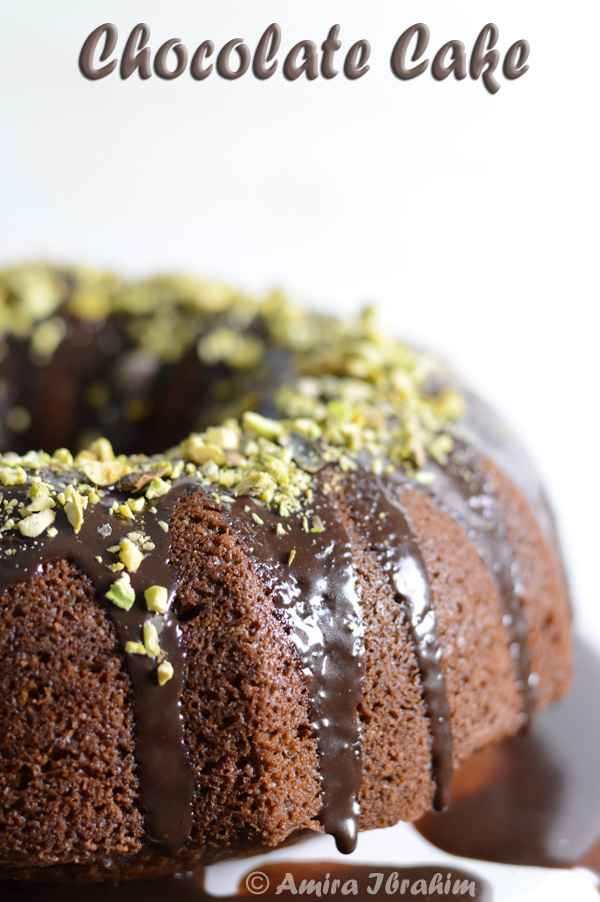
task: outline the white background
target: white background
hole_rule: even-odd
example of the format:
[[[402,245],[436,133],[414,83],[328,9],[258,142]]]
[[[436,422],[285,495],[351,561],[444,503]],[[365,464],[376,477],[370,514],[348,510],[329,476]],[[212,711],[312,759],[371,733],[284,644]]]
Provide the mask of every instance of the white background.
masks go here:
[[[375,300],[393,331],[439,350],[499,407],[525,439],[547,480],[567,550],[579,627],[600,637],[598,582],[600,492],[596,456],[600,452],[597,306],[598,188],[597,63],[598,6],[579,0],[563,5],[517,0],[344,1],[320,0],[222,0],[215,2],[108,0],[0,0],[0,265],[38,257],[112,267],[134,275],[184,269],[258,289],[280,285],[298,298],[344,311]],[[89,31],[106,20],[118,24],[120,49],[131,27],[141,20],[151,25],[153,49],[172,36],[181,38],[192,53],[199,42],[210,37],[218,47],[232,37],[244,37],[252,48],[272,20],[284,30],[280,56],[303,37],[321,43],[333,23],[341,23],[342,52],[360,37],[372,41],[371,71],[360,81],[285,81],[280,73],[262,83],[249,74],[232,83],[215,76],[196,83],[186,75],[172,81],[109,78],[93,83],[83,79],[76,64],[80,48]],[[418,20],[431,26],[431,52],[452,37],[471,47],[481,27],[491,20],[499,26],[501,52],[520,37],[531,41],[530,72],[491,96],[479,80],[435,82],[428,73],[411,82],[400,82],[390,73],[389,56],[399,33]]]

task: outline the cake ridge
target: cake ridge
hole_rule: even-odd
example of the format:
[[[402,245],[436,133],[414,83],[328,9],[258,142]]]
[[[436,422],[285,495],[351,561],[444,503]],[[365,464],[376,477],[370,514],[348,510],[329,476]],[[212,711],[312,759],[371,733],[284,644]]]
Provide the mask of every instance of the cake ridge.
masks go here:
[[[134,571],[122,585],[124,593],[130,586],[131,598],[121,597],[121,588],[103,559],[108,538],[118,550],[119,540],[128,552],[132,541],[126,537],[131,524],[108,515],[115,498],[122,499],[122,492],[110,492],[88,512],[77,533],[66,520],[60,521],[56,536],[46,542],[22,540],[0,556],[0,593],[15,583],[23,583],[46,564],[63,560],[75,563],[82,574],[90,579],[97,596],[104,598],[104,606],[116,631],[132,684],[135,715],[136,757],[140,787],[140,804],[145,816],[146,838],[162,855],[176,855],[186,843],[190,834],[193,779],[185,752],[179,700],[183,687],[183,658],[177,621],[170,609],[176,592],[176,577],[168,563],[168,536],[159,524],[159,517],[168,519],[178,501],[193,486],[189,480],[181,480],[163,497],[155,500],[156,513],[143,520],[144,543],[155,546]],[[149,587],[161,587],[167,599],[159,614],[141,601]],[[170,664],[172,676],[161,686],[156,679],[155,659]],[[148,631],[160,644],[151,655],[143,640]],[[7,501],[18,496],[14,489],[3,489]]]
[[[351,547],[343,525],[335,515],[335,508],[328,500],[330,494],[323,491],[321,478],[314,487],[309,516],[290,517],[286,525],[288,532],[273,549],[273,536],[281,519],[271,511],[237,500],[224,506],[224,513],[267,584],[274,604],[286,613],[307,686],[313,733],[317,742],[321,772],[322,806],[319,817],[326,833],[333,835],[339,850],[346,853],[353,851],[357,842],[359,809],[357,798],[362,784],[360,733],[357,711],[361,696],[361,680],[363,668],[363,632],[360,606],[353,572]]]
[[[455,446],[444,463],[432,459],[428,461],[428,467],[435,475],[435,481],[421,488],[433,498],[441,509],[445,510],[463,527],[481,559],[486,565],[504,607],[504,623],[509,633],[515,670],[515,683],[522,698],[521,723],[526,728],[535,707],[535,700],[529,651],[527,645],[527,628],[522,606],[522,586],[515,554],[506,534],[506,528],[492,479],[485,471],[481,454],[460,439],[455,439]],[[396,482],[400,478],[395,475],[390,478]]]
[[[391,486],[386,486],[381,477],[359,470],[345,477],[351,488],[356,508],[362,515],[359,525],[371,549],[376,552],[396,600],[403,608],[411,642],[418,666],[431,743],[431,771],[435,789],[433,805],[436,810],[441,810],[449,804],[452,769],[452,741],[450,711],[441,664],[442,650],[437,636],[436,615],[431,596],[431,585],[407,515],[397,494]]]

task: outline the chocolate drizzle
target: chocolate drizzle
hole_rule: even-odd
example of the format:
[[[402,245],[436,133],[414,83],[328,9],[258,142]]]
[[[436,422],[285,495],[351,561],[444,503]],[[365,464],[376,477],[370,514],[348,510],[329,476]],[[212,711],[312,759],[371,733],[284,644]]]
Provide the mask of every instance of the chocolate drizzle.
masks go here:
[[[465,422],[456,428],[463,436],[467,445],[480,449],[485,456],[489,456],[512,481],[519,490],[531,508],[546,538],[556,544],[556,526],[551,508],[538,470],[517,437],[498,415],[478,396],[461,385],[460,390],[467,401],[467,413]]]
[[[154,282],[118,299],[111,286],[98,283],[101,312],[97,323],[80,322],[57,302],[64,330],[59,353],[34,347],[42,341],[33,317],[26,338],[11,337],[1,367],[10,391],[0,405],[0,429],[8,446],[74,446],[81,427],[113,436],[119,448],[158,448],[183,438],[184,433],[249,408],[229,435],[193,436],[177,452],[199,479],[178,481],[156,505],[160,512],[128,522],[108,513],[112,502],[144,490],[151,473],[127,473],[123,482],[86,509],[81,534],[76,535],[57,506],[57,536],[31,540],[7,530],[0,546],[0,589],[28,578],[53,561],[72,560],[91,581],[122,646],[142,639],[144,622],[152,621],[175,676],[162,687],[157,683],[157,661],[145,655],[124,654],[133,690],[136,757],[147,838],[160,855],[176,856],[190,838],[194,777],[186,752],[181,711],[184,665],[180,626],[174,613],[154,617],[146,608],[142,593],[151,585],[165,586],[173,600],[177,576],[169,562],[169,540],[158,519],[168,521],[179,498],[188,490],[212,496],[254,565],[296,648],[305,679],[309,711],[320,762],[323,827],[346,853],[355,847],[362,774],[359,713],[362,684],[364,634],[353,569],[353,546],[340,517],[341,505],[322,491],[324,469],[337,459],[342,490],[353,490],[351,538],[359,532],[399,604],[420,672],[425,714],[428,719],[436,809],[448,804],[452,765],[451,724],[431,589],[422,555],[402,503],[405,486],[428,494],[461,525],[490,572],[502,602],[517,686],[523,698],[521,722],[527,725],[534,701],[521,584],[500,503],[486,474],[486,457],[494,458],[527,499],[552,544],[555,531],[539,479],[518,445],[484,404],[461,389],[470,409],[460,424],[457,400],[423,390],[424,369],[410,353],[373,335],[369,316],[349,325],[326,318],[289,316],[277,298],[249,306],[228,292],[223,297],[176,282]],[[104,597],[114,579],[107,550],[131,531],[143,531],[155,546],[131,578],[137,601],[127,612]],[[380,463],[386,456],[407,467],[458,435],[449,463],[426,462],[434,483],[409,479],[401,468],[380,479],[369,471],[374,460],[365,453],[364,468],[347,473],[363,447]],[[240,488],[295,512],[301,503],[309,510],[283,518],[246,497],[218,500],[218,492]],[[241,367],[235,331],[243,346],[248,336],[260,359]],[[75,294],[80,280],[74,276],[58,277],[60,294]],[[9,287],[7,297],[17,313],[30,281],[22,288]],[[15,417],[29,423],[21,439],[10,434],[7,422]],[[281,381],[294,390],[287,402],[279,400],[275,389]],[[24,489],[8,486],[3,495],[24,500]],[[157,352],[164,313],[171,327]],[[291,459],[303,472],[299,481],[290,479]],[[264,421],[264,415],[285,418],[276,424]],[[303,372],[310,376],[305,386],[296,377]]]
[[[177,501],[189,487],[183,482],[174,486],[167,495],[155,502],[159,511],[157,515],[144,514],[140,521],[125,521],[108,513],[114,500],[123,501],[125,496],[116,490],[107,493],[98,504],[87,507],[80,533],[76,535],[63,513],[59,513],[55,525],[59,532],[53,539],[45,536],[35,540],[8,536],[0,550],[0,591],[31,577],[46,564],[61,560],[72,561],[91,580],[96,591],[103,600],[122,647],[128,641],[141,641],[143,622],[152,619],[159,632],[160,645],[174,669],[174,677],[162,687],[157,682],[155,661],[144,655],[126,654],[125,659],[132,682],[136,737],[136,759],[139,771],[141,802],[144,811],[147,838],[161,854],[175,855],[188,841],[192,821],[191,804],[194,787],[194,777],[185,752],[180,700],[182,690],[183,654],[180,644],[180,629],[173,613],[154,619],[142,599],[144,590],[152,585],[166,586],[171,601],[176,591],[176,577],[168,563],[169,538],[157,523],[162,518],[168,520]],[[132,530],[143,531],[156,547],[144,560],[136,573],[131,574],[132,585],[136,592],[136,600],[130,611],[125,611],[103,597],[116,577],[106,566],[115,561],[106,551]],[[111,537],[103,537],[98,530],[109,522],[112,527]],[[4,489],[5,497],[22,496],[22,491]],[[53,475],[44,473],[44,480],[51,481]]]
[[[319,487],[321,476],[315,476],[315,498],[308,513],[284,519],[285,537],[274,535],[282,520],[277,514],[243,498],[231,499],[220,508],[255,563],[276,606],[285,612],[305,676],[322,777],[322,824],[345,853],[353,850],[357,841],[358,797],[362,782],[358,712],[363,664],[363,627],[352,567],[352,546],[333,504]],[[420,673],[431,742],[432,776],[436,786],[433,806],[441,810],[448,804],[452,767],[452,739],[449,707],[441,664],[442,657],[427,572],[400,497],[406,485],[430,493],[439,505],[460,522],[491,573],[505,607],[505,623],[510,634],[517,686],[523,697],[523,722],[527,722],[533,703],[530,688],[526,626],[521,609],[521,591],[513,554],[492,485],[482,471],[479,454],[459,441],[448,463],[442,466],[430,460],[426,466],[436,474],[432,485],[419,486],[398,469],[384,479],[362,469],[344,475],[345,486],[351,490],[357,523],[403,610]],[[157,686],[155,662],[143,655],[125,655],[134,690],[136,751],[147,836],[162,854],[175,855],[189,839],[194,780],[186,755],[180,709],[183,667],[179,625],[170,612],[163,618],[153,618],[160,631],[160,643],[176,673],[165,686]],[[34,541],[8,536],[6,543],[17,542],[14,555],[2,549],[2,585],[30,577],[44,563],[63,559],[75,561],[102,597],[115,577],[107,568],[106,550],[133,529],[142,530],[157,547],[131,577],[138,600],[128,613],[107,601],[105,605],[121,643],[140,640],[144,621],[152,619],[143,602],[143,590],[153,584],[166,586],[171,600],[175,592],[175,576],[168,564],[168,538],[157,522],[168,519],[177,501],[186,490],[209,491],[198,483],[181,480],[158,502],[159,514],[143,516],[143,522],[133,525],[107,513],[113,501],[126,497],[117,487],[86,511],[81,533],[76,536],[61,512],[57,537]],[[113,530],[109,539],[103,538],[97,529],[110,520]],[[8,497],[23,492],[7,488]]]
[[[293,641],[300,659],[309,695],[312,724],[320,759],[322,786],[321,820],[326,832],[333,835],[340,851],[349,853],[356,847],[359,810],[357,796],[362,784],[362,769],[360,755],[360,733],[357,710],[361,695],[361,678],[363,667],[363,627],[352,567],[352,550],[347,534],[324,494],[316,487],[310,515],[289,518],[285,537],[276,537],[275,528],[281,517],[242,498],[224,507],[224,513],[256,564],[275,605],[286,613]],[[315,515],[319,517],[318,533],[311,530]]]
[[[310,519],[292,517],[288,521],[289,532],[285,540],[275,537],[275,526],[282,521],[275,513],[239,498],[221,509],[256,561],[276,605],[287,612],[293,641],[300,657],[310,699],[312,723],[321,763],[323,804],[321,819],[326,832],[333,835],[341,851],[352,852],[357,842],[358,796],[362,781],[359,726],[357,711],[361,696],[363,634],[359,600],[355,590],[350,541],[321,493],[317,491],[311,517],[318,516],[323,533],[310,532]],[[191,827],[191,802],[194,788],[193,775],[186,756],[180,710],[183,664],[179,627],[173,614],[153,619],[143,601],[143,591],[151,585],[167,586],[170,600],[176,591],[175,576],[168,564],[168,538],[157,521],[168,519],[178,499],[187,490],[206,491],[199,483],[180,481],[157,504],[159,513],[143,516],[143,522],[133,525],[107,513],[114,500],[123,501],[124,494],[115,489],[86,511],[81,531],[77,536],[61,513],[56,521],[58,536],[34,541],[11,536],[12,548],[2,550],[2,588],[29,578],[47,562],[65,559],[76,563],[102,597],[116,577],[106,567],[111,561],[106,550],[133,529],[144,532],[156,547],[131,577],[137,600],[129,612],[104,601],[121,645],[142,639],[142,624],[151,618],[159,631],[159,641],[176,674],[164,687],[157,684],[155,662],[143,655],[127,654],[126,659],[132,682],[136,730],[136,751],[147,836],[163,855],[176,855],[187,841]],[[98,530],[110,521],[111,537],[102,537]],[[23,491],[8,490],[8,499]]]
[[[405,612],[408,629],[421,677],[423,695],[431,739],[432,774],[436,787],[433,806],[440,811],[449,803],[449,794],[452,771],[452,741],[450,712],[441,665],[442,653],[437,636],[435,611],[432,602],[430,585],[422,557],[400,499],[400,493],[387,481],[361,470],[347,476],[347,484],[353,494],[353,506],[360,517],[359,527],[366,537],[370,549],[376,553],[379,565],[385,573],[392,591]]]
[[[455,772],[452,789],[452,803],[443,814],[426,815],[417,822],[418,829],[430,842],[455,855],[528,866],[586,868],[600,878],[600,768],[598,764],[598,749],[600,745],[600,717],[597,700],[600,677],[600,658],[597,652],[581,640],[577,644],[577,683],[569,695],[537,714],[530,731],[476,752]]]
[[[515,685],[522,698],[521,719],[524,727],[528,724],[535,705],[530,674],[530,657],[527,642],[527,626],[522,608],[522,589],[514,552],[508,539],[506,527],[492,483],[482,470],[480,454],[461,441],[456,441],[454,450],[446,464],[442,465],[430,458],[425,468],[436,475],[432,483],[418,488],[433,497],[439,507],[447,512],[462,525],[472,543],[489,570],[500,597],[504,610],[503,620],[510,638],[510,650],[515,669]]]

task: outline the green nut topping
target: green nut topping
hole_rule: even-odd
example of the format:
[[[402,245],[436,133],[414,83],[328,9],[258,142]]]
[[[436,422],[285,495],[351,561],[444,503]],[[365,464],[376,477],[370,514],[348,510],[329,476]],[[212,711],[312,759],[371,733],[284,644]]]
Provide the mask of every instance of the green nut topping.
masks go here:
[[[67,518],[75,533],[79,533],[83,522],[83,497],[72,486],[68,486],[65,492],[65,501],[64,508]]]
[[[27,475],[24,469],[21,466],[13,467],[4,466],[0,468],[0,484],[7,487],[25,483],[27,479]]]
[[[160,614],[166,614],[169,608],[168,593],[167,588],[160,586],[152,586],[145,590],[144,596],[146,601],[147,609]]]
[[[131,584],[129,574],[125,573],[115,581],[109,590],[105,593],[107,598],[111,601],[118,607],[127,611],[131,609],[135,601],[135,592]]]
[[[129,572],[136,572],[143,560],[143,554],[139,547],[132,542],[130,538],[126,537],[120,541],[119,548],[119,555],[121,563],[126,567]]]
[[[145,492],[145,496],[148,501],[160,498],[168,493],[171,487],[169,483],[162,479],[157,477],[152,480]]]
[[[171,680],[174,674],[174,670],[172,665],[168,661],[164,661],[157,667],[157,679],[160,686],[164,685]]]
[[[265,438],[274,440],[280,437],[284,431],[284,427],[282,423],[276,420],[269,419],[257,413],[251,412],[246,412],[243,416],[243,426],[247,429],[256,433],[256,434]]]
[[[145,621],[143,625],[143,632],[144,644],[148,657],[155,658],[160,655],[161,651],[159,643],[158,634],[156,627],[151,621]]]
[[[31,538],[35,538],[42,534],[45,530],[53,524],[56,516],[53,510],[49,508],[38,513],[31,514],[20,521],[18,525],[18,529],[22,535]]]
[[[0,271],[0,353],[10,353],[10,336],[26,344],[32,367],[42,367],[55,355],[68,353],[70,331],[64,327],[71,317],[99,325],[109,316],[122,328],[126,346],[158,366],[190,360],[206,372],[205,392],[189,415],[203,417],[193,433],[163,454],[126,456],[94,431],[87,447],[77,454],[61,447],[52,455],[41,452],[0,455],[0,533],[48,540],[62,530],[73,531],[85,544],[88,528],[107,541],[99,561],[116,579],[105,597],[128,611],[136,600],[129,573],[144,573],[145,558],[158,552],[157,532],[169,533],[169,504],[183,481],[200,487],[209,502],[221,509],[243,510],[255,531],[267,530],[280,538],[292,535],[294,523],[312,536],[314,546],[327,539],[327,526],[317,513],[319,492],[328,493],[340,475],[361,467],[379,477],[400,469],[417,484],[426,485],[435,479],[435,462],[445,465],[465,431],[461,424],[466,401],[443,365],[428,355],[410,348],[377,328],[372,310],[338,319],[299,308],[278,292],[254,299],[228,286],[208,284],[188,277],[158,277],[132,285],[110,276],[77,269],[61,271],[42,265]],[[135,384],[121,386],[109,372],[82,388],[83,399],[96,423],[112,422],[117,414],[133,425],[155,414],[148,398],[137,395]],[[169,607],[168,590],[162,586],[151,586],[143,593],[148,611],[165,616]],[[28,411],[13,407],[8,422],[16,432],[28,426]],[[157,655],[160,667],[168,667],[150,634],[143,652]],[[282,561],[292,564],[296,551],[281,548]],[[217,425],[201,428],[211,418]],[[7,555],[19,551],[7,546]]]

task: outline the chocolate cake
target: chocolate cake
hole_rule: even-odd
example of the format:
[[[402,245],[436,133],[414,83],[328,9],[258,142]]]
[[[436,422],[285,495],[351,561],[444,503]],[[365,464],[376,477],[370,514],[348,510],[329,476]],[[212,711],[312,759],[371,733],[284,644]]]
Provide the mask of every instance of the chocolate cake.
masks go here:
[[[476,749],[527,728],[532,712],[565,692],[571,680],[570,610],[553,520],[534,468],[500,420],[438,361],[382,334],[371,311],[345,321],[306,311],[277,293],[255,300],[229,288],[172,276],[134,284],[103,274],[33,265],[0,273],[0,442],[0,876],[32,880],[112,880],[175,873],[192,865],[247,854],[321,832],[332,833],[343,852],[353,850],[358,831],[394,824],[446,806],[451,772]]]

